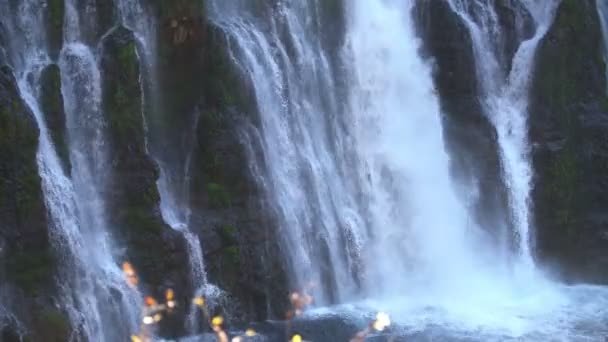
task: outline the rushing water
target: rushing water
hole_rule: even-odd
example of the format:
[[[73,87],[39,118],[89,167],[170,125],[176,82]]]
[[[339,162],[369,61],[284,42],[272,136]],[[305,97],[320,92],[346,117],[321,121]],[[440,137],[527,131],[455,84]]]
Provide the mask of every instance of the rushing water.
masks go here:
[[[100,194],[103,183],[104,156],[101,150],[104,146],[100,118],[99,106],[101,97],[99,72],[96,61],[89,48],[77,42],[77,35],[66,35],[66,45],[61,55],[59,63],[62,68],[62,90],[66,108],[72,167],[72,179],[65,174],[47,128],[43,110],[38,104],[41,71],[51,63],[46,50],[43,14],[43,6],[37,1],[22,1],[14,12],[5,7],[2,14],[18,13],[15,18],[5,18],[10,30],[11,59],[16,74],[21,95],[34,114],[40,130],[37,158],[45,200],[52,221],[50,233],[54,246],[61,257],[62,270],[59,276],[61,291],[61,304],[66,311],[76,332],[73,338],[84,338],[90,340],[117,340],[137,329],[139,301],[139,294],[127,286],[120,271],[112,256],[112,250],[103,213],[104,204]],[[71,12],[67,10],[68,21]]]
[[[483,108],[497,132],[504,180],[509,190],[509,205],[516,245],[515,274],[499,266],[507,262],[478,227],[454,191],[443,140],[440,111],[428,65],[421,58],[411,16],[415,1],[402,0],[378,1],[357,0],[346,2],[346,39],[339,55],[324,43],[327,36],[320,23],[321,2],[281,1],[269,7],[237,0],[212,2],[211,19],[229,35],[231,58],[253,86],[260,122],[243,136],[247,144],[261,147],[262,161],[252,157],[252,170],[273,204],[295,285],[311,281],[323,284],[314,291],[321,304],[351,300],[359,294],[372,299],[354,307],[336,308],[331,312],[357,316],[366,311],[380,308],[392,312],[398,324],[397,335],[472,340],[546,339],[559,335],[562,340],[596,340],[606,332],[602,325],[606,320],[606,289],[599,287],[566,287],[549,282],[537,271],[534,260],[534,237],[529,203],[532,175],[527,134],[528,93],[536,49],[551,24],[558,1],[518,1],[516,20],[531,20],[533,32],[521,30],[513,56],[502,55],[501,28],[492,1],[449,1],[450,6],[466,25],[472,37]]]
[[[267,173],[256,175],[272,203],[283,234],[283,244],[294,279],[294,285],[307,283],[324,284],[315,291],[319,304],[344,300],[356,289],[362,236],[365,232],[357,201],[358,194],[354,184],[357,176],[344,159],[350,157],[350,147],[342,127],[346,118],[340,115],[344,106],[338,101],[333,70],[328,53],[322,48],[320,38],[322,28],[319,1],[293,2],[280,2],[268,8],[244,1],[214,1],[211,10],[213,19],[235,42],[231,52],[238,66],[253,85],[260,116],[260,126],[247,134],[250,139],[259,139],[264,165],[258,165],[253,157],[252,171],[267,169]],[[264,18],[255,17],[260,10],[269,11]]]
[[[449,171],[438,98],[435,93],[429,65],[419,54],[421,42],[416,36],[412,16],[415,0],[344,0],[344,32],[327,29],[328,17],[337,22],[338,12],[329,15],[326,0],[259,2],[247,0],[210,0],[209,17],[228,36],[230,58],[252,86],[257,113],[241,139],[248,147],[259,146],[262,158],[250,157],[251,169],[273,208],[294,288],[312,282],[316,304],[354,303],[331,308],[329,314],[358,317],[379,309],[388,311],[397,323],[392,333],[409,338],[478,341],[531,340],[600,341],[608,332],[608,290],[602,287],[557,285],[545,279],[535,266],[532,219],[529,206],[532,177],[527,126],[528,94],[537,46],[551,25],[559,0],[514,0],[516,27],[531,27],[531,31],[519,30],[513,55],[506,55],[501,36],[507,28],[501,26],[494,0],[446,0],[471,34],[483,109],[496,129],[517,250],[515,275],[501,266],[508,263],[486,236],[491,230],[478,227],[455,190]],[[48,57],[43,7],[38,0],[0,1],[9,54],[22,97],[34,114],[41,132],[37,160],[50,220],[52,241],[62,261],[60,301],[77,331],[73,337],[97,341],[119,341],[138,329],[140,294],[127,286],[113,256],[115,250],[109,236],[104,189],[111,180],[97,48],[90,45],[90,34],[98,23],[85,21],[81,8],[95,8],[90,1],[66,0],[64,47],[57,62]],[[160,166],[159,188],[163,220],[187,239],[193,287],[208,298],[222,293],[206,280],[201,243],[191,227],[190,166],[196,147],[196,131],[200,115],[197,109],[180,147],[180,157],[169,156],[160,146],[168,139],[158,127],[146,127],[148,152]],[[144,120],[161,108],[156,43],[158,26],[144,1],[124,0],[115,2],[120,23],[135,31],[142,70]],[[71,163],[70,176],[64,171],[39,104],[41,71],[55,61],[60,67]],[[597,1],[604,37],[608,37],[608,4]],[[311,318],[326,316],[328,308],[311,311]],[[10,315],[0,305],[0,327]]]
[[[500,35],[503,31],[493,2],[485,1],[450,0],[450,5],[467,26],[472,40],[476,59],[477,75],[483,90],[480,95],[486,114],[494,125],[498,135],[504,180],[509,190],[510,207],[515,229],[519,255],[523,267],[529,272],[533,270],[534,266],[532,245],[533,241],[532,221],[529,206],[532,181],[532,172],[529,151],[527,116],[530,77],[533,73],[534,59],[537,46],[548,30],[552,22],[559,0],[542,1],[530,0],[519,1],[521,10],[527,10],[531,16],[535,30],[533,35],[517,37],[519,46],[511,60],[500,54],[505,50],[501,45]],[[524,14],[515,15],[516,20],[528,19]],[[516,26],[521,27],[524,23],[518,22]],[[506,60],[511,65],[503,65]]]
[[[409,13],[413,1],[355,1],[348,6],[346,43],[340,55],[330,55],[321,37],[320,2],[282,2],[267,10],[269,22],[262,22],[254,15],[259,9],[237,1],[218,1],[213,8],[212,17],[236,43],[232,49],[232,57],[254,86],[261,125],[249,137],[260,137],[265,166],[253,166],[254,170],[268,170],[257,175],[275,207],[295,281],[300,284],[310,280],[326,285],[315,292],[319,303],[352,299],[354,294],[399,293],[405,288],[423,287],[435,294],[458,288],[464,290],[471,280],[462,275],[477,275],[485,260],[493,257],[484,253],[484,238],[479,229],[470,223],[469,215],[456,196],[448,170],[448,158],[444,148],[438,102],[434,94],[429,68],[418,56],[418,45]],[[340,100],[339,77],[348,79],[347,101]],[[341,58],[346,70],[341,77],[330,58]]]
[[[201,243],[198,236],[191,231],[190,182],[191,161],[196,145],[196,130],[199,124],[200,112],[196,108],[192,116],[191,131],[185,132],[182,140],[183,146],[172,146],[167,150],[166,146],[169,141],[162,128],[157,125],[147,125],[146,130],[147,151],[159,166],[160,174],[157,185],[160,196],[160,206],[163,219],[169,226],[183,234],[187,244],[190,267],[190,275],[192,286],[195,290],[195,296],[204,296],[210,305],[218,304],[223,301],[224,294],[219,288],[209,283],[205,268]],[[158,117],[165,113],[158,87],[160,80],[158,75],[157,52],[157,24],[149,13],[150,9],[144,2],[136,0],[121,0],[117,2],[119,16],[122,24],[133,31],[138,41],[138,53],[142,67],[142,88],[144,96],[144,121],[150,121],[147,116]],[[196,332],[199,309],[193,305],[191,309],[187,325],[191,331]],[[186,150],[184,159],[175,157],[185,145]]]

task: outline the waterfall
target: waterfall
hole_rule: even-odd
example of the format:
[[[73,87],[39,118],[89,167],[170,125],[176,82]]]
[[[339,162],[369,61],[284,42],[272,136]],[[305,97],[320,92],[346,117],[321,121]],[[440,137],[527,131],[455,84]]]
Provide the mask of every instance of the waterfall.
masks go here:
[[[368,223],[372,235],[368,243],[367,265],[370,294],[396,295],[419,290],[439,296],[451,296],[459,292],[467,292],[474,288],[485,268],[481,261],[489,257],[484,250],[486,242],[480,229],[473,224],[463,203],[457,196],[449,174],[448,157],[444,145],[438,100],[435,94],[429,66],[419,56],[420,43],[416,37],[411,13],[414,3],[410,1],[373,1],[357,0],[351,5],[348,29],[348,52],[352,70],[350,98],[350,113],[358,156],[363,162],[365,179],[362,183],[368,207]]]
[[[39,105],[40,77],[42,70],[51,63],[46,47],[42,4],[37,1],[24,1],[19,4],[16,18],[5,18],[11,32],[11,60],[16,74],[21,95],[34,114],[40,133],[37,159],[46,204],[52,223],[50,229],[51,239],[62,263],[59,277],[61,292],[60,303],[67,312],[75,332],[74,338],[105,341],[118,340],[138,329],[139,294],[128,287],[121,272],[112,256],[112,249],[104,219],[103,202],[100,196],[104,166],[99,159],[103,157],[98,149],[103,146],[101,134],[99,104],[100,100],[99,77],[96,61],[88,47],[66,38],[66,46],[62,52],[59,63],[62,69],[62,89],[66,106],[72,165],[72,180],[65,174],[47,128],[43,110]],[[2,8],[5,14],[15,13],[8,8]],[[15,48],[17,44],[22,44],[21,48]]]
[[[157,184],[160,197],[160,206],[163,219],[170,227],[182,233],[186,241],[189,257],[191,282],[197,296],[205,296],[210,306],[224,295],[221,290],[208,282],[204,264],[203,252],[199,238],[191,229],[190,224],[191,218],[190,195],[190,166],[193,153],[196,146],[196,131],[201,113],[196,109],[192,116],[192,130],[185,134],[185,145],[187,149],[185,160],[167,157],[167,152],[163,153],[161,146],[166,142],[162,132],[162,128],[146,126],[146,138],[147,152],[159,166],[160,174]],[[142,67],[142,90],[144,103],[142,104],[144,121],[148,121],[146,115],[161,116],[163,111],[162,95],[158,89],[159,80],[157,58],[157,23],[149,13],[150,9],[143,2],[136,0],[120,0],[117,4],[121,24],[133,31],[138,41],[138,53]],[[194,333],[199,309],[193,305],[187,322],[190,329]],[[183,146],[171,146],[175,149],[179,149]]]
[[[602,30],[604,41],[604,61],[605,65],[608,65],[608,2],[604,0],[596,0],[596,4]],[[608,90],[608,66],[606,69],[607,88]]]
[[[244,135],[246,139],[260,139],[254,145],[261,145],[262,165],[252,157],[252,169],[274,206],[294,284],[302,284],[312,281],[326,286],[315,291],[320,303],[347,300],[358,294],[389,296],[424,288],[430,293],[464,291],[474,283],[484,260],[484,237],[479,229],[469,222],[469,214],[457,198],[449,175],[447,154],[444,147],[438,102],[434,93],[430,69],[418,55],[419,43],[415,35],[410,14],[412,1],[360,1],[350,2],[347,8],[346,43],[341,53],[333,56],[324,42],[320,20],[321,2],[284,1],[262,10],[263,18],[259,17],[260,8],[237,1],[216,1],[211,8],[212,18],[230,37],[232,58],[254,88],[261,124]],[[339,101],[342,89],[337,85],[347,79],[346,101]],[[336,70],[331,58],[339,58],[344,70]]]
[[[261,123],[244,134],[245,146],[261,146],[262,161],[251,156],[251,169],[272,204],[281,231],[282,247],[289,266],[294,288],[309,283],[317,284],[314,291],[318,304],[344,300],[354,293],[359,282],[358,273],[361,244],[366,233],[358,201],[359,194],[355,182],[356,167],[346,161],[352,156],[350,138],[344,129],[348,119],[341,115],[345,108],[338,98],[334,69],[320,39],[323,28],[320,17],[322,1],[282,1],[271,7],[243,1],[218,1],[210,2],[211,19],[229,36],[231,58],[253,86]],[[268,11],[265,17],[255,17],[261,11]]]
[[[544,37],[552,23],[559,0],[544,1],[536,0],[522,0],[518,2],[527,13],[516,16],[516,20],[525,20],[529,14],[534,25],[534,33],[530,36],[517,36],[518,48],[510,61],[505,60],[511,56],[503,56],[500,36],[503,31],[493,2],[481,0],[472,1],[450,0],[449,4],[462,20],[468,29],[472,40],[477,69],[477,74],[482,90],[480,98],[487,116],[493,124],[497,133],[503,172],[503,177],[509,191],[509,201],[521,265],[524,272],[532,272],[534,268],[532,219],[529,206],[533,172],[529,155],[527,116],[529,89],[536,49],[540,41]],[[516,26],[524,26],[520,21]],[[511,65],[504,65],[505,61]]]

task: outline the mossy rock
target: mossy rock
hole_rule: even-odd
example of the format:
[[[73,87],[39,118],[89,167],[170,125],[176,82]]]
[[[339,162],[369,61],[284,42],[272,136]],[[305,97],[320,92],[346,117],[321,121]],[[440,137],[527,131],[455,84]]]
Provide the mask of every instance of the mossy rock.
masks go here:
[[[7,261],[7,276],[11,279],[22,289],[30,295],[39,295],[41,291],[49,287],[49,280],[53,279],[56,261],[53,255],[48,249],[36,250],[30,249],[13,253]]]
[[[62,93],[61,82],[61,71],[57,64],[51,64],[42,71],[41,78],[41,91],[40,100],[41,108],[45,115],[45,118],[50,135],[65,172],[68,176],[71,171],[71,165],[69,153],[68,140],[66,133],[66,116]]]
[[[45,342],[65,342],[70,340],[72,329],[69,320],[65,314],[53,309],[48,308],[42,310],[37,316],[35,320],[37,338],[44,339]]]
[[[222,245],[227,246],[232,246],[237,244],[238,242],[236,238],[237,230],[235,226],[227,224],[220,226],[216,231],[222,243]]]
[[[207,183],[207,193],[209,204],[213,207],[229,207],[231,204],[231,198],[229,193],[225,187],[217,183]]]
[[[121,26],[116,28],[106,37],[103,47],[102,68],[106,74],[103,91],[104,107],[113,143],[119,146],[129,145],[133,148],[143,149],[144,143],[144,136],[142,112],[142,100],[141,87],[139,81],[140,67],[134,35],[132,31]]]
[[[49,47],[49,51],[52,58],[56,59],[58,57],[63,45],[63,27],[65,12],[65,4],[64,0],[47,0],[46,13],[46,30]]]
[[[125,251],[121,256],[123,260],[131,262],[137,270],[140,281],[140,288],[148,295],[160,297],[168,286],[173,288],[176,293],[186,296],[192,293],[188,279],[188,267],[189,263],[185,241],[181,233],[174,230],[163,222],[160,210],[160,197],[156,183],[159,176],[159,169],[147,152],[144,116],[141,69],[138,48],[133,32],[120,25],[106,35],[102,44],[101,72],[103,85],[103,110],[107,122],[110,163],[113,175],[112,182],[105,194],[109,199],[110,223],[116,240]],[[180,307],[187,308],[187,303],[180,303]],[[177,317],[183,313],[178,309]]]
[[[49,239],[47,218],[40,177],[38,173],[37,159],[38,139],[39,131],[33,115],[22,101],[11,69],[5,66],[0,68],[0,156],[0,218],[3,223],[0,229],[0,234],[6,242],[6,250],[2,262],[6,268],[8,280],[30,295],[48,294],[54,283],[53,277],[55,264]]]

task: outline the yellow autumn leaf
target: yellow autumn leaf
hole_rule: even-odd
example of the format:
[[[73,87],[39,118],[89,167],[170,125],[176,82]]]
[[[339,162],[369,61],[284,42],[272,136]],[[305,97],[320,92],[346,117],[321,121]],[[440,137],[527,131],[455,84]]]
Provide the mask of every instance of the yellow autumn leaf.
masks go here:
[[[204,298],[199,296],[194,298],[193,301],[194,304],[200,307],[205,305],[205,301]]]
[[[223,317],[219,316],[214,316],[216,317],[213,317],[211,322],[213,326],[218,326],[222,325],[224,321]]]

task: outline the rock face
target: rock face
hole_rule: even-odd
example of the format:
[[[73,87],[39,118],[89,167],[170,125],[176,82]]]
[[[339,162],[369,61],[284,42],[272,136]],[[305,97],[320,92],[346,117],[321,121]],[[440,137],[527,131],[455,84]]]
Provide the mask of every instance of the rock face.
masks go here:
[[[536,173],[534,193],[534,211],[536,218],[539,256],[542,261],[558,268],[568,280],[608,283],[608,274],[604,271],[608,265],[608,216],[605,211],[608,206],[608,185],[606,178],[608,159],[608,107],[601,31],[594,0],[563,0],[560,6],[554,24],[539,48],[536,58],[536,70],[532,87],[530,110],[531,140],[533,144],[533,156]]]
[[[51,298],[56,289],[54,279],[56,263],[49,239],[47,217],[36,160],[39,132],[33,115],[21,99],[12,71],[9,67],[3,65],[0,69],[0,157],[0,216],[2,223],[0,227],[0,289],[1,305],[15,315],[17,320],[30,331],[25,335],[33,340],[65,341],[69,328],[64,317],[53,308]],[[7,341],[17,341],[19,336],[16,323],[13,319],[6,328],[0,324],[0,339]],[[1,324],[4,318],[0,317]]]
[[[51,64],[42,71],[40,83],[41,84],[40,95],[40,105],[45,111],[45,117],[47,126],[58,155],[62,163],[65,173],[69,175],[71,170],[71,164],[69,158],[69,151],[66,133],[66,117],[63,99],[61,90],[61,71],[58,65]]]
[[[245,123],[255,119],[256,110],[252,103],[252,91],[233,66],[227,53],[227,41],[223,33],[208,22],[199,3],[188,1],[179,1],[172,4],[161,2],[156,8],[160,28],[158,38],[159,59],[158,64],[160,109],[151,113],[150,131],[157,144],[151,143],[151,148],[168,163],[188,168],[180,171],[190,175],[188,203],[192,209],[191,229],[200,236],[209,280],[223,289],[238,303],[239,309],[231,314],[247,320],[284,315],[283,306],[288,293],[272,224],[264,212],[257,187],[249,174],[247,148],[241,140],[240,131]],[[195,137],[188,140],[187,135]]]
[[[65,5],[64,0],[49,0],[46,9],[46,25],[48,46],[51,57],[55,59],[59,56],[63,43],[63,24],[65,12]]]
[[[191,292],[188,277],[188,258],[184,241],[181,235],[163,222],[159,207],[159,196],[156,184],[158,177],[158,169],[148,155],[145,146],[142,100],[138,57],[133,33],[124,27],[117,27],[107,35],[103,41],[101,67],[103,78],[103,107],[108,125],[111,164],[112,168],[112,183],[106,194],[111,226],[116,228],[114,234],[119,242],[126,247],[124,258],[132,262],[138,271],[145,288],[144,293],[162,298],[165,289],[172,288],[178,294],[184,296]],[[181,307],[188,307],[187,299],[182,297]]]
[[[480,99],[481,90],[475,72],[476,68],[471,39],[468,30],[444,0],[431,0],[418,3],[416,8],[417,30],[423,41],[423,52],[430,58],[433,65],[433,75],[439,96],[443,116],[444,130],[447,148],[450,152],[452,173],[464,185],[465,191],[461,196],[468,196],[466,189],[477,189],[478,193],[469,199],[476,210],[478,223],[489,229],[499,229],[496,223],[508,223],[507,211],[507,196],[501,177],[500,161],[496,133],[493,126],[484,113]],[[509,17],[509,11],[501,17]]]

